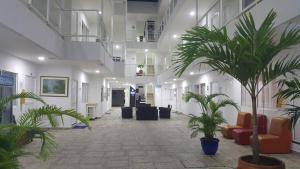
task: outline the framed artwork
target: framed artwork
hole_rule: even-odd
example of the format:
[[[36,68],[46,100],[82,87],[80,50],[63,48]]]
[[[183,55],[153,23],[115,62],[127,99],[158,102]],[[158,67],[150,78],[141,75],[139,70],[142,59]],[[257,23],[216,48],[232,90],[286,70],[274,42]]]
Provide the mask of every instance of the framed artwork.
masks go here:
[[[68,96],[69,78],[67,77],[46,76],[45,76],[41,76],[40,79],[40,94],[41,96],[56,97],[68,97]]]

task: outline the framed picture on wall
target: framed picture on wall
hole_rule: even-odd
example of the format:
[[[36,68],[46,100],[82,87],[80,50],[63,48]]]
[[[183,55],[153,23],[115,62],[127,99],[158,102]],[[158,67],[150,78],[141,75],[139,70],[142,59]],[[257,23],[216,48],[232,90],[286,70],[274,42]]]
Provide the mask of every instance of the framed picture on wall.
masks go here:
[[[69,78],[67,77],[46,76],[45,76],[41,76],[40,79],[40,94],[41,96],[56,97],[68,97],[68,96]]]

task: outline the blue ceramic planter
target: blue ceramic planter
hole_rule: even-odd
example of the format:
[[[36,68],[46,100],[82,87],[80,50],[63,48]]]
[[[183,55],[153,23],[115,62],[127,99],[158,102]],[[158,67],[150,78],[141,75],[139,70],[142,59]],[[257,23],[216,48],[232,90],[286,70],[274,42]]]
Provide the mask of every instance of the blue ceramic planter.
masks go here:
[[[215,155],[218,149],[218,147],[219,139],[215,138],[211,139],[207,138],[201,138],[200,141],[201,141],[201,145],[203,150],[206,155]]]

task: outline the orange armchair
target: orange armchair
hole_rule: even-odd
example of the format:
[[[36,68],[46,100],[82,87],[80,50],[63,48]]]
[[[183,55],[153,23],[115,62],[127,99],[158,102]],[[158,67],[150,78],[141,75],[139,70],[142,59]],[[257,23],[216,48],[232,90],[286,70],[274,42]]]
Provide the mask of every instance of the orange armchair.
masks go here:
[[[239,112],[238,115],[237,120],[237,124],[235,125],[230,125],[223,127],[222,132],[224,138],[232,139],[233,138],[232,133],[233,130],[235,129],[246,128],[250,128],[251,126],[251,114],[247,112]]]
[[[260,134],[259,136],[260,152],[265,154],[278,153],[289,153],[290,151],[290,147],[292,140],[292,134],[289,128],[289,120],[288,118],[280,117],[274,117],[276,118],[272,118],[271,123],[270,129],[268,134]]]

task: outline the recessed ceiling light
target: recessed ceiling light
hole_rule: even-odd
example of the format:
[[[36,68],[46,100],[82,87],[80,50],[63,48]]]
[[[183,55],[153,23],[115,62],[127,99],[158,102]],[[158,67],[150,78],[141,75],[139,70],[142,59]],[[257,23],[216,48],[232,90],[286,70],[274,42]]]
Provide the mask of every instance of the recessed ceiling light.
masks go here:
[[[188,14],[191,16],[195,16],[196,12],[195,14],[195,11],[192,11]]]
[[[98,11],[98,14],[101,15],[102,13],[102,11]]]
[[[175,34],[173,36],[174,39],[178,38],[178,36],[179,35]]]
[[[119,45],[115,45],[116,50],[117,49],[120,49],[120,46]]]
[[[190,75],[194,75],[194,72],[190,72]]]
[[[41,56],[40,57],[39,55],[38,60],[43,61],[45,60],[45,57]]]
[[[111,79],[116,80],[116,78],[114,77]]]
[[[146,49],[145,48],[145,52],[148,52],[150,50]]]
[[[100,73],[100,70],[97,70],[94,72],[99,73]]]
[[[173,81],[176,81],[178,79],[173,79]]]

